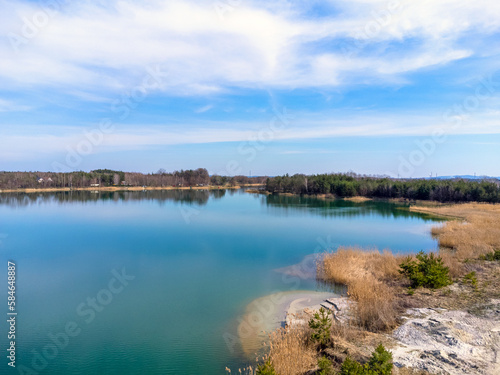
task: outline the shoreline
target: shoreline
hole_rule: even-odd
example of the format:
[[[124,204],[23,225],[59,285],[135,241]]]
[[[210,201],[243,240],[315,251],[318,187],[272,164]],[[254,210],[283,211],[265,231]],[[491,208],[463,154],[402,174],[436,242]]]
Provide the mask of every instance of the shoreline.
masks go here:
[[[497,223],[500,218],[500,205],[481,203],[444,204],[430,201],[424,201],[416,207],[410,206],[408,211],[443,218],[446,222],[441,226],[432,228],[429,234],[439,238],[439,255],[449,262],[453,261],[462,268],[452,278],[452,284],[436,290],[419,288],[410,292],[406,288],[406,281],[400,281],[390,287],[401,305],[396,313],[395,325],[388,330],[372,330],[356,325],[351,326],[348,320],[340,320],[343,328],[335,333],[336,346],[328,349],[335,359],[336,366],[340,366],[347,353],[362,363],[367,361],[373,349],[381,343],[392,352],[396,373],[402,368],[406,371],[417,371],[458,375],[464,373],[457,369],[464,368],[467,373],[488,374],[500,371],[500,361],[497,354],[500,349],[500,295],[499,288],[500,263],[482,259],[480,255],[499,249],[500,241]],[[260,316],[264,321],[254,327],[254,335],[239,336],[245,353],[254,354],[260,342],[269,340],[266,330],[279,328],[276,314],[283,316],[290,330],[299,325],[305,325],[321,301],[313,300],[317,295],[320,299],[328,294],[339,302],[345,301],[343,310],[350,316],[348,306],[352,303],[360,304],[367,301],[343,298],[332,292],[322,295],[312,291],[296,291],[274,294],[257,299],[247,306],[245,317],[249,319],[258,311],[251,304],[258,305],[261,301],[272,300],[278,295],[284,295],[281,302],[274,303],[274,315]],[[312,275],[313,254],[297,264],[274,270],[290,276],[310,278]],[[281,360],[287,348],[275,348],[274,355]],[[469,250],[468,245],[472,246],[470,255],[462,252]],[[472,275],[473,281],[469,282],[466,275]],[[454,253],[448,253],[448,247],[453,249]],[[469,242],[461,241],[470,237]]]
[[[320,304],[325,300],[331,298],[340,298],[341,296],[332,292],[321,292],[310,290],[292,290],[290,291],[278,292],[259,297],[250,302],[245,308],[245,312],[238,326],[238,336],[244,354],[249,358],[254,358],[256,353],[260,352],[263,348],[263,342],[267,341],[269,333],[280,328],[284,328],[287,321],[287,315],[297,314],[301,313],[304,309],[319,310]]]
[[[260,184],[240,184],[242,185],[228,186],[221,186],[213,185],[203,186],[181,187],[166,186],[162,187],[142,186],[117,186],[95,187],[85,187],[71,188],[67,187],[53,188],[30,188],[8,189],[0,189],[0,193],[24,193],[55,192],[84,191],[102,191],[106,192],[127,191],[163,190],[208,190],[239,189],[243,187],[249,187],[264,186]]]
[[[312,194],[286,193],[272,193],[266,190],[255,192],[256,193],[271,195],[274,194],[279,196],[290,197],[301,197],[314,198],[324,200],[340,200],[349,201],[355,203],[362,203],[371,201],[376,202],[384,202],[414,206],[415,205],[433,208],[447,205],[464,204],[472,202],[448,202],[444,203],[432,200],[412,200],[405,198],[382,198],[378,197],[356,196],[347,197],[339,196],[330,193],[326,194]],[[264,184],[257,186],[266,186]],[[485,203],[488,204],[495,204],[493,203]]]

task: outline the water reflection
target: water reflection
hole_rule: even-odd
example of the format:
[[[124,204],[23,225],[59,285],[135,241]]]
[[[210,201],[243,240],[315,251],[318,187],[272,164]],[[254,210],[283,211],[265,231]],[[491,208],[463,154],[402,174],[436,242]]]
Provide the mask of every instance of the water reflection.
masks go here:
[[[426,221],[441,221],[443,220],[429,215],[412,212],[408,210],[409,205],[397,204],[384,201],[374,201],[356,202],[339,199],[321,199],[312,197],[300,196],[272,195],[268,195],[260,198],[262,203],[266,205],[273,214],[278,215],[286,216],[293,211],[299,211],[306,213],[315,214],[326,217],[341,217],[346,218],[353,217],[374,215],[388,218],[403,218],[418,217]]]
[[[244,189],[218,189],[210,190],[155,190],[133,191],[72,191],[29,193],[0,193],[0,204],[14,208],[53,203],[62,204],[79,202],[83,204],[109,201],[120,202],[143,201],[152,201],[162,205],[169,201],[183,204],[203,206],[211,199],[218,200],[227,195],[244,194]],[[403,218],[418,217],[426,221],[443,221],[429,215],[411,212],[407,209],[408,205],[390,203],[386,201],[377,201],[355,202],[340,199],[336,200],[301,196],[269,195],[265,196],[255,195],[255,198],[260,200],[261,204],[266,206],[272,215],[287,216],[293,212],[299,212],[327,217],[339,217],[344,218],[374,215],[393,218]]]
[[[201,206],[206,204],[210,198],[215,199],[220,199],[224,197],[227,190],[219,189],[215,190],[155,190],[133,191],[73,191],[53,192],[31,193],[4,193],[0,194],[0,205],[4,205],[12,207],[22,207],[42,204],[57,203],[61,204],[78,202],[83,203],[93,203],[107,201],[121,201],[125,202],[130,201],[155,201],[161,204],[170,201]]]

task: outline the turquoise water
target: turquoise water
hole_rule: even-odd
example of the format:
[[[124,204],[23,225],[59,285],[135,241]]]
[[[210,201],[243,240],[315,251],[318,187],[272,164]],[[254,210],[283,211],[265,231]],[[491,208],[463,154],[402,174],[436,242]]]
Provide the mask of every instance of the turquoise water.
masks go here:
[[[2,260],[1,279],[6,281],[7,259],[17,263],[17,366],[26,366],[41,374],[223,374],[226,366],[236,369],[252,361],[244,356],[238,343],[227,344],[224,338],[237,336],[236,327],[248,303],[256,298],[277,291],[324,288],[311,279],[291,279],[273,270],[298,263],[307,255],[344,244],[404,252],[436,249],[437,243],[430,237],[429,228],[436,222],[422,215],[410,213],[392,204],[380,202],[357,203],[294,197],[261,196],[238,191],[166,191],[158,192],[23,194],[0,194],[0,252]],[[7,348],[7,326],[4,322],[0,333],[2,349]],[[0,300],[7,309],[7,284],[0,288]],[[130,280],[109,283],[124,269]],[[4,357],[0,367],[13,374]],[[52,344],[50,334],[59,337],[59,347]],[[69,327],[73,336],[60,335]],[[88,298],[97,300],[93,308]]]

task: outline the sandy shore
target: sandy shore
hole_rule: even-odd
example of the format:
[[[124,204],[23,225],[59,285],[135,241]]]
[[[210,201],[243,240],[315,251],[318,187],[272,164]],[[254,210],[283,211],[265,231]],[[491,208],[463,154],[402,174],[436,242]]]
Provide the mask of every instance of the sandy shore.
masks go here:
[[[370,198],[361,196],[355,196],[351,197],[344,197],[343,199],[347,201],[351,201],[356,203],[360,203],[368,201],[372,201],[374,199]]]
[[[340,296],[330,292],[322,292],[299,290],[279,292],[258,298],[247,305],[244,316],[240,319],[240,323],[238,327],[238,334],[244,353],[250,358],[254,358],[255,354],[262,349],[262,344],[267,338],[269,333],[277,328],[284,327],[287,314],[295,314],[301,312],[304,308],[319,309],[321,304],[325,299],[338,297]]]
[[[202,190],[225,189],[237,189],[244,187],[263,186],[259,184],[242,184],[244,185],[228,186],[204,186],[182,187],[171,187],[173,186],[158,187],[124,186],[96,187],[65,188],[38,188],[16,189],[0,189],[0,193],[8,193],[15,192],[26,193],[49,192],[74,191],[104,191],[108,192],[123,191],[133,191],[156,190]]]

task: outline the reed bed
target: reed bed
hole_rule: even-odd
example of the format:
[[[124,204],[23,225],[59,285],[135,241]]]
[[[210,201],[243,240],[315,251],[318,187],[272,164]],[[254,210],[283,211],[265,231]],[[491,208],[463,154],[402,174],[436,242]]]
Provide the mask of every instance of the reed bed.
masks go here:
[[[269,361],[278,375],[302,375],[316,366],[317,362],[317,352],[309,340],[311,332],[308,326],[298,325],[286,329],[280,328],[270,333],[268,342],[263,344],[270,349],[265,356],[256,358],[256,362],[262,364]],[[250,366],[239,370],[234,374],[253,375],[257,374],[257,367]],[[231,370],[226,367],[226,372],[231,374]]]
[[[444,264],[450,268],[450,275],[453,277],[459,277],[463,275],[464,271],[464,261],[470,259],[474,259],[500,248],[500,205],[496,204],[470,203],[460,204],[433,207],[423,207],[419,206],[409,208],[413,211],[440,215],[457,219],[432,228],[432,235],[438,238],[440,249],[439,255],[443,258]]]
[[[328,253],[324,255],[323,260],[319,265],[318,273],[322,279],[348,286],[348,293],[356,303],[352,305],[356,322],[359,326],[371,331],[383,331],[394,327],[396,323],[397,311],[395,307],[395,292],[388,281],[399,277],[399,265],[403,258],[386,251],[381,253],[375,250],[368,251],[358,248],[340,248],[334,253]]]
[[[351,325],[334,324],[332,328],[332,340],[335,347],[350,346],[368,331],[377,332],[390,330],[396,326],[401,287],[405,284],[399,272],[399,266],[406,257],[393,254],[389,251],[366,250],[354,247],[339,248],[335,253],[326,253],[322,261],[318,263],[318,277],[326,281],[346,285],[350,297],[356,302],[351,306],[354,317]],[[461,220],[453,220],[432,228],[432,234],[438,238],[440,249],[439,254],[453,277],[464,276],[464,261],[477,258],[500,248],[500,205],[472,203],[453,205],[430,205],[411,207],[412,211],[444,216]],[[287,329],[278,329],[269,336],[269,354],[257,361],[261,363],[269,360],[279,375],[302,375],[317,367],[318,354],[309,341],[310,331],[307,326],[297,326]],[[395,368],[392,373],[403,375],[418,375],[426,373],[419,370],[403,368],[399,369]],[[250,367],[238,373],[251,375],[255,374],[255,369]]]
[[[302,326],[295,326],[288,329],[279,329],[271,333],[269,344],[269,358],[277,373],[281,375],[300,375],[315,367],[317,362],[317,355],[315,350],[309,344],[310,331],[308,327]]]

